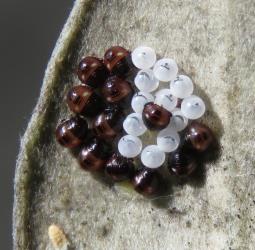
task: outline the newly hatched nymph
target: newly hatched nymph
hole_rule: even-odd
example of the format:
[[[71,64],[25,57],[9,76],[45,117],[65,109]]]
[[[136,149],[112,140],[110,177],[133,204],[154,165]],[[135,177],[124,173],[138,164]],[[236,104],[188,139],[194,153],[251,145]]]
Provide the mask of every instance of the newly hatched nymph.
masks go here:
[[[94,89],[89,86],[84,84],[80,84],[75,86],[70,89],[68,93],[66,98],[67,104],[70,110],[75,113],[87,117],[93,117],[95,116],[102,111],[103,107],[103,103],[100,97],[95,93]]]
[[[80,62],[78,66],[77,75],[81,82],[95,88],[102,86],[102,85],[108,76],[109,72],[101,59],[95,57],[89,56],[84,58],[80,61]]]
[[[106,51],[104,57],[104,63],[107,68],[110,72],[112,74],[118,75],[123,77],[123,75],[125,75],[129,72],[131,68],[130,57],[130,52],[124,48],[120,46],[113,46]]]
[[[148,102],[150,103],[145,104],[142,115],[144,123],[148,129],[153,130],[159,130],[163,129],[167,127],[170,121],[171,116],[172,116],[171,112],[170,112],[161,106],[158,105],[152,102]]]
[[[55,132],[57,141],[63,146],[69,148],[74,148],[82,144],[84,141],[89,131],[87,121],[82,118],[78,116],[73,116],[73,117],[61,121],[59,125],[57,127]]]

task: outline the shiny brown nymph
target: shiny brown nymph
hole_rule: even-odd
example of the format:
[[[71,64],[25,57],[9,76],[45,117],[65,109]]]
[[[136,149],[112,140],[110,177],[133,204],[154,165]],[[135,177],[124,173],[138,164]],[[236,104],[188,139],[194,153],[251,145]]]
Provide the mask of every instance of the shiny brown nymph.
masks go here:
[[[215,141],[215,137],[211,129],[207,126],[201,123],[194,121],[188,126],[187,130],[186,128],[185,139],[185,143],[192,147],[194,149],[199,152],[205,152]]]
[[[120,46],[113,46],[106,51],[104,57],[104,63],[111,74],[118,75],[122,77],[126,75],[130,70],[131,69],[131,65],[130,60],[131,62],[130,56],[130,52],[124,48]]]
[[[142,194],[147,196],[154,195],[158,193],[162,184],[162,179],[160,175],[157,171],[146,168],[142,168],[136,172],[132,180],[132,183],[136,191]]]
[[[84,84],[83,84],[72,87],[68,93],[66,99],[69,109],[74,113],[82,115],[86,117],[93,117],[100,113],[102,111],[103,107],[103,103],[100,97],[95,93],[94,89]]]
[[[148,129],[153,130],[159,130],[163,129],[167,127],[170,121],[170,119],[172,115],[170,112],[161,106],[158,105],[152,102],[148,102],[150,103],[145,104],[142,114],[143,119],[144,123]]]
[[[117,76],[113,76],[108,78],[103,86],[102,91],[103,96],[106,101],[111,104],[117,104],[130,105],[130,102],[134,92],[132,87],[130,83],[124,80],[123,80]]]
[[[106,174],[107,175],[115,181],[119,181],[128,180],[133,177],[134,171],[135,169],[134,164],[132,159],[129,159],[124,157],[119,154],[114,153],[111,157],[107,162],[105,170]]]
[[[98,171],[104,169],[105,166],[108,159],[111,155],[112,154],[112,150],[110,146],[101,140],[95,138],[83,147],[79,154],[78,159],[79,162],[81,167],[85,170],[90,171]]]
[[[105,81],[109,74],[109,72],[103,62],[103,61],[95,57],[90,56],[82,59],[79,64],[78,67],[77,73],[78,77],[82,83],[86,84],[94,88],[96,88],[103,85]]]
[[[168,161],[168,168],[170,172],[171,173],[178,176],[187,176],[191,174],[196,168],[197,166],[197,162],[194,156],[190,153],[186,151],[181,149],[178,150],[170,154]]]
[[[61,122],[57,127],[55,132],[57,141],[63,146],[69,148],[73,148],[78,146],[81,145],[87,136],[88,132],[88,127],[87,122],[83,119],[77,116],[75,116],[68,119],[61,121]]]
[[[101,114],[96,117],[92,124],[93,130],[97,137],[101,138],[102,139],[111,140],[117,136],[123,129],[122,125],[125,118],[124,114],[120,108],[116,106],[108,106]]]

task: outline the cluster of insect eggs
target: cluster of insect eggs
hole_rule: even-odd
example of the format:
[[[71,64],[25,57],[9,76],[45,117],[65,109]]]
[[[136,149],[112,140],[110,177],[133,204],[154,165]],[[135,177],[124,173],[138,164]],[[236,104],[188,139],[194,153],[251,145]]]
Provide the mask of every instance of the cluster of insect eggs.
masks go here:
[[[156,62],[156,53],[149,47],[139,47],[131,53],[123,47],[115,46],[106,51],[103,59],[92,57],[86,57],[82,59],[78,66],[77,74],[81,84],[72,87],[67,94],[66,101],[69,109],[75,114],[68,119],[63,120],[56,128],[56,138],[61,145],[68,148],[79,148],[78,161],[83,169],[91,171],[104,170],[107,175],[115,181],[121,181],[127,179],[131,180],[136,190],[141,193],[148,194],[154,193],[160,182],[160,175],[152,169],[161,166],[165,160],[165,152],[172,152],[178,147],[180,139],[177,132],[184,129],[188,123],[188,119],[196,119],[204,113],[204,103],[199,97],[192,95],[193,89],[192,81],[187,76],[176,76],[178,69],[176,63],[171,59],[161,59]],[[201,152],[206,150],[210,145],[212,134],[209,128],[199,123],[191,123],[185,135],[186,144]],[[180,160],[179,156],[169,158],[171,163],[170,172],[179,175],[188,174],[192,171],[189,162]],[[142,150],[142,142],[139,137],[148,130],[160,130],[157,139],[157,145],[149,145]],[[140,69],[134,80],[135,85],[139,92],[135,93],[133,85],[125,79],[134,66]],[[160,81],[170,81],[171,94],[168,89],[159,90],[154,96],[150,93],[157,89]],[[111,142],[122,133],[123,129],[128,133],[118,141],[118,152],[114,152]],[[136,170],[133,159],[141,152],[141,162],[146,166]],[[124,110],[130,105],[135,112],[126,116]],[[182,99],[181,108],[175,108]],[[181,168],[181,171],[171,171],[175,168]],[[164,141],[170,138],[172,143]],[[90,128],[88,124],[88,118],[91,122]],[[177,150],[172,156],[179,154]],[[187,87],[182,90],[183,84]]]
[[[189,119],[193,120],[201,117],[205,111],[205,106],[203,101],[199,96],[192,95],[194,88],[192,81],[188,76],[182,75],[178,75],[178,68],[176,62],[172,59],[168,58],[164,58],[157,61],[156,53],[152,48],[146,47],[138,47],[131,53],[132,62],[139,70],[134,79],[134,83],[139,92],[134,95],[131,101],[131,105],[134,112],[128,115],[124,121],[123,128],[127,134],[120,139],[118,145],[118,149],[121,155],[128,158],[132,158],[138,156],[141,152],[141,161],[144,166],[154,169],[160,167],[165,162],[166,154],[177,150],[180,144],[180,137],[178,133],[186,128]],[[139,137],[145,133],[147,129],[159,131],[157,136],[155,145],[147,145],[143,150],[142,143]],[[159,90],[153,94],[159,87],[161,82],[169,84],[169,88],[164,88]]]

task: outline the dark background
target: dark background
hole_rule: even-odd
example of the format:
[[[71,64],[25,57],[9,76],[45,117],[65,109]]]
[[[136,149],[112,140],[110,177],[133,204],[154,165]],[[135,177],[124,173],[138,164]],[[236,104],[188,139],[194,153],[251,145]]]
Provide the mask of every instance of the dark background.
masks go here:
[[[1,112],[0,123],[1,152],[0,195],[1,199],[0,204],[1,211],[0,228],[0,249],[7,250],[12,248],[12,236],[11,232],[12,226],[13,182],[16,157],[18,153],[20,137],[23,135],[40,92],[45,69],[49,58],[54,47],[55,43],[73,5],[74,0],[46,0],[42,1],[36,0],[0,0],[0,83],[1,89],[0,108]]]

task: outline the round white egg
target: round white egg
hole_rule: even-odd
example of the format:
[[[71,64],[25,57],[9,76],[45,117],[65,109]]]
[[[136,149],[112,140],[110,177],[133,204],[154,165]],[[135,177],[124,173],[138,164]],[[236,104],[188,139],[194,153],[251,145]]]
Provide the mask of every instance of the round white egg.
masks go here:
[[[167,82],[175,79],[177,75],[178,71],[178,67],[176,63],[173,59],[168,58],[164,58],[159,60],[155,63],[153,70],[155,77],[160,81]]]
[[[149,102],[153,102],[154,101],[154,97],[149,93],[143,92],[137,92],[133,97],[131,103],[132,109],[137,113],[142,113],[143,109],[144,109],[144,105]]]
[[[172,111],[172,115],[171,119],[170,124],[169,126],[175,130],[177,131],[181,131],[185,129],[187,127],[188,123],[188,118],[184,116],[181,110],[182,109],[177,108]]]
[[[118,143],[118,147],[119,153],[123,156],[127,158],[133,158],[140,154],[140,153],[142,149],[142,144],[141,140],[137,137],[132,135],[125,135],[120,139]]]
[[[191,95],[191,96],[184,99],[181,104],[181,110],[184,116],[188,118],[189,119],[197,119],[201,117],[205,112],[205,105],[203,101],[200,97],[193,95]]]
[[[134,49],[134,50],[131,54],[131,58],[133,63],[137,68],[142,69],[148,69],[152,67],[155,64],[156,60],[156,54],[154,50],[154,49],[145,46],[141,46]]]
[[[140,70],[137,74],[134,80],[136,86],[140,91],[147,92],[151,92],[157,89],[159,85],[159,81],[155,77],[152,70],[151,69],[148,69],[144,70]]]
[[[180,75],[175,78],[177,79],[172,80],[170,84],[170,88],[173,95],[177,97],[182,99],[187,97],[191,95],[193,92],[194,88],[192,80],[187,76],[185,75]]]
[[[157,145],[149,145],[144,148],[141,154],[141,160],[143,165],[149,168],[157,168],[161,166],[165,161],[165,154],[162,150],[161,151]]]
[[[180,138],[179,134],[173,129],[171,128],[167,128],[160,131],[157,136],[157,144],[160,150],[164,151],[165,152],[172,152],[177,149],[180,143]]]
[[[155,99],[155,103],[159,105],[159,106],[163,106],[166,110],[171,111],[176,107],[178,101],[177,97],[173,96],[173,95],[170,90],[171,89],[161,89],[155,94],[156,98]]]
[[[135,136],[139,136],[145,133],[147,129],[143,122],[142,117],[143,116],[139,113],[130,113],[126,118],[123,123],[123,127],[127,134],[129,134]]]

